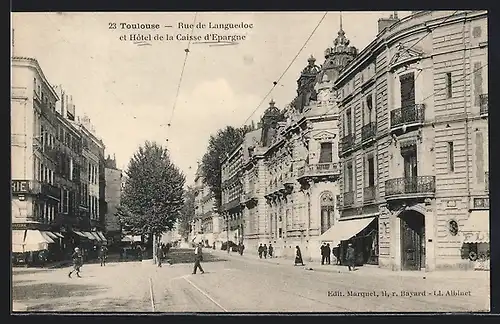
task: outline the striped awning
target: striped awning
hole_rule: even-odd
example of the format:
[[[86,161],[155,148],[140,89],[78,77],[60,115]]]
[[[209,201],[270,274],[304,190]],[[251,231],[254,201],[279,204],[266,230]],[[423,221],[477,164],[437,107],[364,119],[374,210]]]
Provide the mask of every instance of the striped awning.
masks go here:
[[[106,242],[107,240],[103,233],[101,232],[96,232],[95,234],[102,240],[100,241]]]
[[[78,231],[72,231],[79,236],[84,238],[88,238],[89,237],[82,232]]]
[[[489,210],[477,210],[471,212],[468,219],[463,225],[461,231],[464,238],[464,243],[489,243]]]

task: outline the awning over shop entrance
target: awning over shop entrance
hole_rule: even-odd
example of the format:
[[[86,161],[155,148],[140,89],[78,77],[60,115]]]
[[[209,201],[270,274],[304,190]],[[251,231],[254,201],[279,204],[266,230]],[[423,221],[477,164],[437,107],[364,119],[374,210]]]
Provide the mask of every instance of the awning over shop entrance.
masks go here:
[[[142,240],[140,235],[133,236],[131,235],[125,235],[127,236],[123,237],[121,241],[124,242],[141,242]]]
[[[355,219],[343,221],[340,221],[320,236],[319,240],[323,242],[332,242],[332,246],[335,247],[342,241],[348,240],[354,236],[359,233],[368,226],[371,222],[375,220],[375,217],[371,217],[369,218]]]
[[[464,237],[464,243],[489,243],[489,210],[481,210],[479,211],[472,211],[470,214],[468,220],[464,224],[461,231]]]
[[[48,248],[48,244],[54,243],[59,237],[54,233],[46,231],[32,230],[12,230],[12,251],[17,253],[20,252],[38,251],[43,250]],[[61,237],[63,236],[59,234]]]
[[[24,252],[24,243],[26,232],[26,230],[12,230],[12,252],[16,253],[20,253]]]
[[[88,238],[89,237],[82,232],[78,231],[72,231],[79,236],[84,238]]]
[[[106,238],[102,232],[96,232],[97,236],[100,236],[98,237],[102,240],[100,241],[106,242],[107,240]]]

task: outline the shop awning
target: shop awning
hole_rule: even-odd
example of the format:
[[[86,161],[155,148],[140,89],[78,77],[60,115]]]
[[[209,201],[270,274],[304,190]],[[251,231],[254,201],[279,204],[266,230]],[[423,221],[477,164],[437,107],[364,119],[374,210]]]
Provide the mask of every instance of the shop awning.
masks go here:
[[[26,232],[26,230],[12,230],[12,252],[16,253],[20,253],[24,252],[24,243]]]
[[[55,234],[56,233],[50,232],[45,232],[50,238],[54,240],[58,240],[60,237]]]
[[[79,236],[84,238],[88,238],[89,237],[82,232],[78,231],[72,231]]]
[[[55,232],[50,232],[52,233],[56,235],[56,236],[60,238],[64,238],[64,237],[61,233]]]
[[[141,242],[142,240],[140,235],[133,236],[131,235],[127,235],[120,241],[125,242]]]
[[[461,231],[464,237],[464,243],[489,243],[489,210],[477,210],[471,212],[466,222],[464,223]]]
[[[96,232],[96,235],[100,237],[99,238],[102,240],[100,241],[106,242],[107,240],[103,233],[101,232]]]
[[[48,244],[54,243],[50,236],[46,232],[35,230],[27,230],[24,242],[24,252],[33,251],[38,251],[43,250],[48,248]]]
[[[329,229],[319,237],[319,240],[323,242],[332,242],[332,246],[335,247],[342,241],[348,240],[359,233],[369,225],[376,217],[369,217],[371,218],[354,219],[350,220],[340,221]]]

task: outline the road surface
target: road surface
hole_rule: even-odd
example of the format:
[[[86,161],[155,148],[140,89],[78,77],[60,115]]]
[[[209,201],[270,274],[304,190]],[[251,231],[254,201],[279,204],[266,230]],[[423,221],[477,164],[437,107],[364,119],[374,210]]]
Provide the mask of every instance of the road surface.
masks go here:
[[[402,275],[388,271],[371,271],[366,267],[350,273],[344,267],[312,265],[305,267],[294,267],[290,262],[263,260],[248,256],[230,255],[218,251],[204,257],[208,262],[202,263],[206,274],[192,274],[192,263],[178,263],[157,268],[150,260],[139,262],[109,263],[105,268],[96,264],[84,265],[81,278],[67,278],[68,268],[51,270],[29,269],[14,269],[13,288],[14,310],[76,312],[380,312],[450,312],[489,311],[489,274],[485,272],[474,273],[454,272],[438,275]],[[310,267],[326,271],[305,270]]]

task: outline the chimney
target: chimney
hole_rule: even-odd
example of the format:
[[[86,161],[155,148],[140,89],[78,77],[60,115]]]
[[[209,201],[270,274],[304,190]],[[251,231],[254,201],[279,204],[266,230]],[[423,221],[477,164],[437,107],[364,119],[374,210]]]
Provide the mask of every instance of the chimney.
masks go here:
[[[389,16],[389,18],[380,18],[378,21],[378,33],[381,33],[384,29],[389,27],[393,25],[395,23],[399,21],[398,15],[396,11],[394,13]]]

